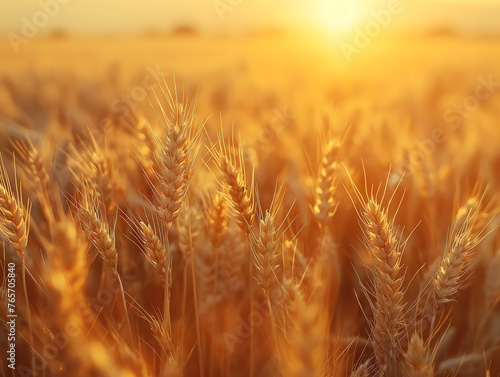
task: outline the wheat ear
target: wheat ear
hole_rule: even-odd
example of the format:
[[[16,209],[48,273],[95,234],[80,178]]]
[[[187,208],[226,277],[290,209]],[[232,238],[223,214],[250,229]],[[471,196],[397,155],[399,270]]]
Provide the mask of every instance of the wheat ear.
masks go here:
[[[351,377],[370,377],[369,362],[366,362],[361,364],[351,373]]]
[[[6,168],[4,164],[2,155],[0,155],[0,231],[7,239],[19,256],[21,261],[21,273],[27,313],[27,318],[29,330],[29,344],[34,348],[31,313],[27,289],[26,278],[25,251],[27,247],[30,225],[30,218],[31,204],[28,199],[26,207],[23,206],[23,202],[21,190],[18,185],[15,162],[15,156],[13,156],[14,160],[15,186],[15,194],[12,188]],[[32,351],[32,368],[35,364],[35,355]]]
[[[35,144],[29,139],[25,141],[18,140],[12,141],[13,147],[17,154],[21,158],[23,167],[25,172],[33,186],[32,186],[37,195],[45,215],[49,220],[52,213],[50,211],[49,182],[49,177],[41,153]]]
[[[144,221],[140,221],[138,229],[144,248],[144,254],[148,260],[156,270],[161,280],[165,280],[167,274],[169,263],[169,254],[162,235],[158,236],[158,232],[154,230],[150,224],[146,224]]]
[[[19,255],[19,256],[24,267],[24,256],[28,241],[31,204],[29,200],[24,208],[21,190],[16,181],[15,188],[15,193],[11,186],[10,180],[1,155],[0,156],[0,212],[1,216],[0,221],[0,230],[9,241],[9,242]]]
[[[214,249],[218,249],[221,245],[225,237],[228,227],[227,206],[224,198],[219,192],[207,200],[208,204],[204,213],[207,226],[207,231],[209,239]]]
[[[104,205],[100,200],[95,188],[89,186],[88,181],[85,181],[81,194],[81,202],[73,203],[77,210],[79,220],[82,228],[88,239],[94,246],[119,283],[122,303],[125,314],[125,317],[129,333],[130,340],[133,344],[134,338],[128,312],[128,308],[121,278],[118,272],[118,254],[115,243],[115,231],[109,225],[106,219],[106,215]]]
[[[105,262],[113,271],[117,270],[118,255],[115,244],[115,237],[113,229],[109,225],[107,221],[105,212],[102,207],[98,194],[94,189],[90,187],[90,183],[86,182],[83,187],[81,200],[75,204],[78,212],[78,218],[83,229],[89,240],[94,246]]]
[[[250,240],[250,244],[253,254],[255,264],[256,280],[265,290],[269,294],[275,289],[279,283],[278,276],[279,269],[281,268],[281,261],[283,249],[282,240],[276,225],[275,219],[275,215],[266,210],[265,216],[259,222],[259,232],[258,236],[252,234]]]
[[[338,155],[340,147],[340,141],[337,139],[332,139],[324,148],[323,157],[321,163],[315,189],[315,203],[313,208],[313,212],[321,228],[328,224],[335,213],[338,205],[335,199],[336,183],[336,176],[338,168]]]
[[[328,331],[324,313],[322,313],[319,302],[313,297],[307,299],[299,286],[291,281],[285,280],[283,285],[287,297],[285,315],[287,322],[284,328],[282,354],[281,358],[284,363],[283,368],[286,372],[286,376],[304,377],[313,376],[323,376],[326,374],[324,369],[327,364],[327,346],[326,335]]]
[[[477,201],[474,206],[470,200],[459,209],[452,228],[448,236],[442,259],[432,281],[431,292],[431,335],[434,328],[435,322],[439,309],[445,304],[452,301],[466,279],[475,262],[474,250],[484,237],[481,237],[482,230],[478,235],[473,235],[473,230],[476,225],[477,219],[480,212],[480,201]]]
[[[155,164],[159,170],[154,173],[159,183],[158,187],[150,182],[157,199],[156,212],[164,223],[167,229],[169,229],[183,208],[187,191],[191,178],[193,164],[199,149],[199,142],[200,132],[194,127],[194,113],[196,103],[190,104],[187,99],[183,101],[177,100],[177,91],[174,96],[165,85],[160,85],[161,91],[166,99],[169,110],[164,109],[162,102],[157,93],[153,91],[155,102],[154,106],[159,110],[158,118],[163,127],[162,134],[155,137],[158,150]]]
[[[410,339],[407,351],[404,355],[403,367],[402,368],[404,377],[431,377],[434,375],[433,367],[429,362],[429,352],[421,337],[415,332]]]
[[[376,355],[382,370],[386,370],[388,375],[392,375],[391,371],[395,371],[399,352],[399,344],[404,326],[404,308],[402,287],[404,276],[401,271],[401,262],[402,254],[401,247],[394,232],[393,220],[388,220],[387,210],[382,210],[376,202],[370,201],[365,210],[366,239],[369,243],[375,264],[374,270],[376,299],[375,320],[373,335]]]
[[[211,150],[212,155],[223,178],[224,183],[228,193],[226,196],[229,204],[229,212],[235,219],[239,227],[248,234],[254,222],[255,217],[255,213],[253,189],[253,179],[249,190],[246,183],[246,173],[242,150],[239,146],[237,154],[235,151],[234,135],[227,146],[222,132],[218,136],[218,149],[216,145]]]
[[[125,188],[120,175],[119,166],[113,155],[108,148],[102,149],[91,131],[87,129],[88,141],[78,140],[78,144],[82,146],[78,149],[75,145],[71,145],[72,151],[70,157],[71,169],[74,179],[80,186],[87,185],[96,187],[96,192],[100,201],[103,203],[108,217],[112,217],[115,213],[117,209],[116,204],[122,200],[125,194]]]
[[[404,279],[401,263],[403,246],[396,235],[394,224],[394,218],[389,220],[388,209],[392,201],[392,196],[385,208],[381,204],[386,194],[387,182],[380,202],[372,192],[366,200],[352,182],[353,188],[356,195],[361,204],[361,210],[357,212],[363,226],[363,238],[364,244],[369,253],[373,265],[370,269],[373,277],[373,290],[372,295],[366,294],[372,308],[374,320],[371,336],[376,359],[378,363],[381,376],[391,376],[399,374],[399,361],[401,356],[400,343],[404,328],[404,312],[403,291],[402,287]]]

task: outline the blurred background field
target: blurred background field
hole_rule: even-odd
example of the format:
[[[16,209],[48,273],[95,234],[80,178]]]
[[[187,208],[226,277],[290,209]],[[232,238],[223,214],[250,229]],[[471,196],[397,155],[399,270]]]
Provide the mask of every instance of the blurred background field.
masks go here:
[[[368,246],[362,242],[361,203],[355,195],[354,184],[362,191],[380,187],[396,192],[393,204],[380,203],[387,217],[395,216],[392,232],[406,250],[401,256],[406,307],[402,317],[408,326],[398,349],[397,369],[409,359],[408,341],[414,332],[425,340],[422,376],[500,376],[500,284],[496,267],[499,263],[498,198],[500,187],[500,8],[496,1],[395,1],[402,8],[360,46],[355,40],[374,23],[374,12],[387,14],[391,1],[355,1],[269,2],[258,0],[161,2],[149,0],[142,3],[6,0],[1,12],[0,69],[0,151],[14,182],[12,151],[28,140],[33,142],[18,159],[23,191],[33,202],[32,225],[25,266],[34,276],[27,284],[34,320],[32,328],[22,321],[18,352],[19,365],[30,366],[31,350],[42,352],[63,329],[77,302],[84,302],[92,316],[92,326],[78,318],[86,336],[70,338],[70,346],[55,357],[45,357],[39,372],[48,375],[109,375],[217,376],[269,376],[348,376],[366,362],[365,376],[385,375],[373,343],[373,308],[363,285],[376,277]],[[264,293],[250,270],[257,267],[255,245],[263,218],[255,204],[255,224],[238,228],[232,213],[221,211],[225,217],[224,241],[213,246],[212,196],[223,191],[229,204],[228,187],[212,153],[222,144],[221,129],[227,141],[233,133],[246,169],[239,176],[249,186],[254,177],[262,209],[270,206],[278,181],[286,187],[278,217],[287,228],[280,236],[279,270],[274,277],[287,304],[273,309],[283,317],[302,324],[289,329],[293,337],[266,317],[254,338],[240,338],[234,351],[220,335],[239,331],[239,320],[250,315],[250,297]],[[154,184],[166,147],[153,135],[169,132],[158,116],[154,94],[167,86],[198,101],[193,124],[202,124],[200,153],[193,160],[193,171],[180,215],[166,234],[172,245],[167,254],[173,258],[172,308],[166,311],[168,285],[156,275],[157,270],[148,262],[132,214],[157,224]],[[102,202],[111,209],[104,221],[117,224],[118,277],[137,276],[122,290],[125,314],[118,294],[112,304],[94,305],[106,267],[88,238],[78,236],[81,225],[87,178],[96,184]],[[460,215],[472,222],[467,241],[491,232],[476,249],[470,267],[459,276],[464,281],[453,304],[446,305],[434,334],[419,325],[419,304],[432,297],[439,263],[443,261]],[[57,5],[32,37],[23,35],[23,28],[47,3]],[[40,157],[37,161],[47,172],[47,192],[40,194],[29,167],[31,153]],[[171,321],[174,335],[162,344],[147,318]],[[204,222],[187,252],[181,241],[197,216]],[[228,264],[235,264],[233,280],[221,283]],[[26,317],[25,294],[19,293],[19,311]],[[167,361],[162,347],[178,348]],[[67,239],[73,240],[74,253],[64,253]],[[326,194],[326,215],[316,208]],[[35,333],[35,341],[29,345],[29,332]],[[291,300],[287,288],[298,293]],[[8,248],[6,256],[14,258],[14,251]],[[320,349],[312,353],[310,341]]]
[[[492,126],[499,112],[500,95],[494,91],[486,100],[480,100],[472,112],[464,102],[484,80],[490,80],[495,91],[500,73],[497,62],[500,57],[500,39],[495,36],[462,36],[451,33],[419,35],[381,35],[348,62],[337,44],[346,40],[345,36],[272,32],[242,36],[220,35],[201,35],[187,28],[191,33],[133,37],[39,37],[22,47],[22,51],[16,55],[8,42],[1,42],[0,51],[1,57],[0,113],[12,132],[20,132],[16,125],[41,132],[49,123],[72,120],[81,126],[102,129],[111,120],[129,118],[133,110],[147,113],[150,106],[147,99],[148,90],[157,87],[156,78],[162,75],[171,83],[175,80],[180,86],[200,95],[198,114],[200,119],[208,118],[208,130],[218,129],[222,117],[226,125],[234,123],[239,132],[254,139],[259,137],[260,128],[265,127],[277,113],[290,113],[296,127],[283,135],[301,140],[301,135],[313,137],[309,127],[317,127],[319,118],[326,113],[334,113],[338,120],[336,127],[343,127],[348,122],[363,123],[368,133],[382,131],[385,123],[397,124],[396,129],[405,129],[413,135],[404,148],[418,148],[418,143],[430,137],[435,128],[443,129],[452,140],[467,132],[471,150],[486,154],[495,161],[500,138],[498,128]],[[434,161],[447,150],[440,142],[432,152]],[[454,129],[455,115],[462,119],[464,127]],[[445,156],[444,163],[452,158],[459,164],[461,156]],[[398,149],[391,149],[384,152],[396,154]],[[392,161],[398,156],[387,156]],[[387,134],[387,140],[395,135]]]

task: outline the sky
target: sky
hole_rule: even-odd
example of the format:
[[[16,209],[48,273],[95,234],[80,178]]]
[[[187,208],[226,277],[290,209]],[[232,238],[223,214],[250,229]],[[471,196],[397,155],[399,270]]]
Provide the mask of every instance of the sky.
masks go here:
[[[494,0],[226,0],[143,0],[139,1],[109,0],[1,0],[0,11],[0,32],[5,34],[14,33],[21,35],[29,29],[30,22],[33,30],[41,34],[62,31],[72,34],[127,34],[168,31],[179,25],[188,25],[207,33],[242,33],[277,28],[332,32],[339,31],[351,31],[358,27],[362,28],[373,16],[375,11],[380,12],[387,10],[389,1],[397,2],[400,12],[391,15],[390,26],[396,29],[408,29],[420,31],[436,29],[451,29],[466,33],[500,33],[500,0]]]

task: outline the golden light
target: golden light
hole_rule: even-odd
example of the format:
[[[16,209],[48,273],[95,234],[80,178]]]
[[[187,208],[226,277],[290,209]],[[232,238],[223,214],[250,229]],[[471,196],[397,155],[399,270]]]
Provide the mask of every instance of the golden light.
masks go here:
[[[324,4],[323,15],[323,26],[327,31],[343,33],[351,32],[357,27],[358,27],[364,18],[366,10],[361,1],[358,2],[345,0],[329,0]]]

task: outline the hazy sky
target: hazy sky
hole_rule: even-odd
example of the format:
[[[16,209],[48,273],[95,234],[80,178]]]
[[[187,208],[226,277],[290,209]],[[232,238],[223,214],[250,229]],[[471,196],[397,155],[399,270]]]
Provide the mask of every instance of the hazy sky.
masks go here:
[[[150,31],[166,31],[179,24],[187,24],[207,32],[243,32],[257,29],[279,27],[305,29],[336,29],[340,23],[346,29],[361,26],[370,16],[373,9],[379,10],[387,8],[387,1],[379,0],[197,0],[146,0],[136,1],[114,0],[1,0],[0,11],[0,29],[2,33],[15,32],[21,34],[26,19],[32,22],[38,21],[40,33],[62,30],[77,34],[130,33]],[[500,32],[500,0],[393,0],[399,1],[402,12],[394,17],[393,27],[398,28],[405,27],[421,29],[425,28],[448,27],[467,32]],[[58,4],[56,8],[46,8],[41,4]],[[41,12],[51,13],[45,17]]]

